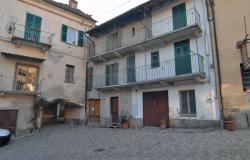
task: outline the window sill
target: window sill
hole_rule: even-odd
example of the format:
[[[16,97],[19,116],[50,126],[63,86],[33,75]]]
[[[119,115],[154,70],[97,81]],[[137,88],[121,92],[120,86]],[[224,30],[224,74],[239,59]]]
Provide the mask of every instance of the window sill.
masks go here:
[[[197,118],[197,115],[192,115],[182,114],[181,113],[180,118]]]

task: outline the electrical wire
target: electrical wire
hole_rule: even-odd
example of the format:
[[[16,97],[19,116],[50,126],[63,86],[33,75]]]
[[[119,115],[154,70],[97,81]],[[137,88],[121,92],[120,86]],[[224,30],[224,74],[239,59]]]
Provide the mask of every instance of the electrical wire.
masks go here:
[[[133,0],[129,0],[120,5],[110,10],[105,12],[98,15],[97,16],[103,15],[102,16],[109,14],[107,13],[109,13],[122,7],[128,3],[132,1]]]

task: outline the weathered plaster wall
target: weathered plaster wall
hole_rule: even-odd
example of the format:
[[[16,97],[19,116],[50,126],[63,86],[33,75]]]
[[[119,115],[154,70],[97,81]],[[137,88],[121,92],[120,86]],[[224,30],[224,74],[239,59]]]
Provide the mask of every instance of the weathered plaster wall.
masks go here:
[[[17,125],[16,124],[17,134],[18,134],[25,131],[25,132],[33,127],[31,119],[33,115],[32,114],[32,110],[34,97],[30,96],[11,96],[5,95],[0,97],[0,110],[18,110]]]
[[[215,3],[215,20],[218,39],[218,45],[220,62],[222,90],[223,106],[225,110],[229,109],[244,110],[249,110],[249,105],[247,93],[243,91],[241,76],[240,66],[241,60],[240,50],[236,50],[236,45],[237,41],[243,40],[246,34],[245,32],[244,15],[246,19],[246,29],[249,33],[250,29],[250,14],[248,6],[250,6],[250,0],[242,0],[238,1],[232,0],[216,0]]]

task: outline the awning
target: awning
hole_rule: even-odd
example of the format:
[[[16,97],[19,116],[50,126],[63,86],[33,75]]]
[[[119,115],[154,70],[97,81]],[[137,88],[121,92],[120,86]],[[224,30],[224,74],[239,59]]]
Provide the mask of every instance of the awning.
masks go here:
[[[25,61],[29,61],[39,63],[41,63],[47,59],[43,58],[40,58],[27,56],[13,53],[1,52],[1,54],[8,58],[16,59]]]
[[[51,104],[55,104],[62,103],[66,104],[66,107],[79,107],[84,108],[85,106],[84,105],[79,103],[73,102],[69,100],[59,98],[54,100],[48,103]]]

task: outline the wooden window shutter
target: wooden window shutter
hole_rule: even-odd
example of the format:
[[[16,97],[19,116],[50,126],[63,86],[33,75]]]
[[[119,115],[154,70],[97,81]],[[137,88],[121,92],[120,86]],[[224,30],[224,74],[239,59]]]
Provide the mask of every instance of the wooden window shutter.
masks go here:
[[[84,32],[83,31],[79,31],[78,42],[78,46],[79,46],[83,47],[84,39]]]
[[[66,25],[62,25],[61,39],[62,42],[66,42],[67,38],[67,26]]]

